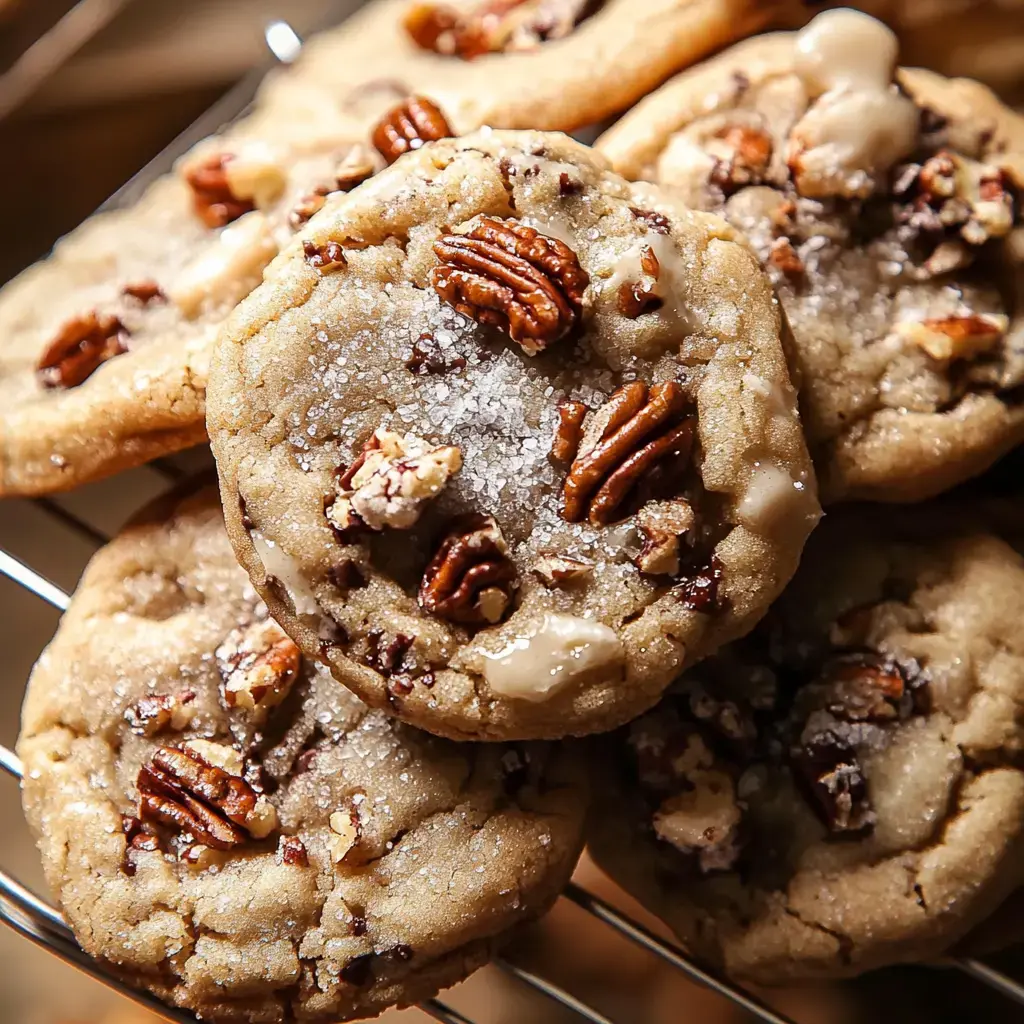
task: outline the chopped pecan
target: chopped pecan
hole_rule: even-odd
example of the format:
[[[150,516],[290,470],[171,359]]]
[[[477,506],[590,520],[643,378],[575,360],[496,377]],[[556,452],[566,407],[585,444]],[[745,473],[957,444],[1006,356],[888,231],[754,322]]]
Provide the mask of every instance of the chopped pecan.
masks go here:
[[[126,352],[129,333],[119,319],[115,316],[91,312],[85,315],[73,318],[64,325],[60,332],[47,347],[37,364],[37,377],[44,388],[70,388],[81,384],[104,362]]]
[[[927,678],[915,660],[902,661],[868,651],[836,655],[825,663],[816,682],[802,691],[797,708],[823,710],[845,722],[869,721],[879,723],[903,719],[927,709]]]
[[[731,125],[717,132],[706,144],[707,151],[715,161],[710,181],[728,195],[745,186],[758,183],[764,179],[770,164],[773,148],[771,137],[763,130],[747,125]]]
[[[122,830],[126,838],[126,844],[122,868],[127,875],[132,876],[136,874],[138,864],[136,854],[140,852],[157,852],[160,848],[159,839],[151,829],[137,818],[131,815],[123,814],[121,818]]]
[[[558,586],[585,578],[593,573],[594,567],[592,563],[556,554],[547,554],[539,557],[531,569],[547,586]]]
[[[246,213],[256,209],[252,198],[240,197],[234,193],[226,170],[228,163],[234,158],[232,154],[221,153],[192,164],[185,169],[185,177],[193,193],[193,205],[197,214],[209,228],[220,228],[236,220]]]
[[[492,517],[471,512],[456,519],[424,573],[418,593],[419,604],[430,613],[452,621],[474,624],[499,622],[511,602],[510,589],[516,578],[516,570],[507,553],[507,547],[500,529]]]
[[[341,863],[357,843],[361,834],[361,828],[359,816],[354,806],[342,811],[332,813],[329,818],[330,834],[328,838],[328,842],[331,858],[336,863]]]
[[[192,709],[188,707],[195,699],[196,695],[191,689],[177,694],[162,694],[143,697],[137,703],[126,709],[124,717],[133,733],[150,738],[166,730],[181,731],[187,727],[193,716]]]
[[[142,305],[166,302],[167,297],[155,280],[149,279],[127,284],[123,287],[122,292],[125,297],[133,299]]]
[[[225,706],[246,709],[262,720],[270,708],[279,704],[284,700],[298,676],[301,660],[299,649],[274,620],[269,618],[252,623],[247,627],[234,629],[215,653],[222,680],[222,695]]]
[[[618,293],[618,309],[621,314],[632,320],[645,313],[655,311],[663,305],[663,300],[655,289],[660,276],[660,262],[650,245],[643,245],[640,254],[640,266],[645,276],[638,281],[626,281],[620,285]]]
[[[453,131],[441,110],[430,100],[421,96],[412,96],[386,113],[374,129],[372,140],[375,147],[388,164],[394,163],[404,153],[421,148],[425,143],[453,136]]]
[[[405,363],[406,367],[412,372],[418,375],[432,374],[430,375],[442,374],[463,368],[468,364],[463,356],[451,356],[439,345],[432,333],[424,332],[419,337]]]
[[[992,350],[1005,335],[1009,325],[1008,317],[1004,315],[966,314],[926,320],[919,322],[902,322],[897,325],[897,333],[921,348],[932,359],[941,362],[950,362],[954,360],[968,360]]]
[[[689,610],[704,613],[720,610],[722,602],[719,595],[719,588],[723,575],[722,565],[714,555],[706,568],[682,581],[674,591],[678,599]]]
[[[384,675],[389,676],[397,670],[404,670],[408,667],[405,662],[405,657],[415,641],[415,637],[399,632],[383,646],[384,630],[374,629],[367,633],[367,649],[363,660],[370,667]]]
[[[368,149],[362,145],[355,144],[338,167],[335,176],[336,190],[344,192],[350,191],[374,175],[376,168],[374,159]]]
[[[739,831],[741,820],[741,813],[732,779],[725,772],[711,770],[699,770],[686,774],[687,788],[663,801],[653,818],[654,832],[662,839],[670,843],[684,854],[696,856],[699,868],[704,873],[732,868],[740,855]]]
[[[667,501],[647,503],[637,514],[637,528],[644,539],[644,546],[634,562],[641,571],[648,574],[676,576],[680,573],[682,537],[693,528],[695,520],[694,512],[689,503],[682,498]]]
[[[465,234],[446,234],[433,244],[441,264],[433,270],[432,283],[440,297],[463,314],[504,331],[530,355],[536,354],[571,332],[582,315],[582,299],[590,278],[581,267],[575,253],[562,241],[546,236],[516,220],[481,216]]]
[[[143,765],[138,774],[139,808],[138,815],[141,820],[167,825],[205,845],[217,849],[229,849],[245,842],[248,837],[263,838],[277,826],[276,812],[265,797],[260,796],[241,778],[207,760],[194,747],[178,748],[164,747],[157,749],[149,763]]]
[[[326,202],[326,197],[336,190],[328,186],[319,186],[303,197],[289,213],[289,223],[293,230],[298,230],[323,208]]]
[[[305,867],[309,865],[307,849],[300,838],[292,835],[280,836],[278,851],[282,863],[290,866]]]
[[[782,273],[788,277],[799,277],[805,270],[804,264],[788,238],[781,237],[774,240],[771,244],[768,257],[770,263]]]
[[[658,234],[667,235],[671,233],[671,226],[670,222],[666,216],[656,211],[631,206],[630,211],[635,218],[643,223],[651,231]]]
[[[582,436],[583,423],[589,410],[585,403],[578,401],[565,401],[558,408],[559,421],[551,450],[551,457],[555,462],[569,463],[575,458]]]
[[[856,833],[869,830],[874,824],[875,816],[868,799],[867,785],[862,768],[853,749],[833,735],[824,733],[796,749],[791,756],[799,780],[809,792],[814,807],[830,830],[837,833]]]
[[[605,525],[628,514],[623,512],[631,493],[642,478],[661,461],[669,458],[684,459],[688,456],[693,436],[693,421],[686,416],[687,402],[683,388],[677,382],[662,382],[649,387],[643,382],[633,382],[618,389],[597,412],[590,415],[580,450],[570,468],[563,489],[563,519],[576,523],[586,518],[592,525]]]
[[[587,13],[593,0],[482,0],[469,6],[456,7],[448,3],[427,1],[412,3],[404,18],[404,27],[413,40],[422,48],[468,61],[492,52],[533,50],[543,42],[565,37]]]
[[[387,528],[408,529],[417,521],[426,503],[436,497],[462,465],[460,449],[450,446],[431,447],[427,442],[410,434],[403,436],[379,427],[367,442],[359,456],[339,477],[336,496],[326,510],[327,517],[344,539],[351,531],[366,528],[377,531]]]
[[[314,269],[322,271],[329,270],[347,265],[347,260],[342,245],[335,241],[330,241],[322,245],[318,245],[309,239],[302,241],[305,262]]]

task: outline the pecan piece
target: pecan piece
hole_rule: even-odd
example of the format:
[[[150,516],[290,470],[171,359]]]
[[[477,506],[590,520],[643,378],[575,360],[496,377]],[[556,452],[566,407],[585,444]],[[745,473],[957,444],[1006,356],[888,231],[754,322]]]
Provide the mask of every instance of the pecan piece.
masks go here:
[[[126,839],[126,845],[122,864],[122,868],[127,875],[132,876],[136,874],[138,863],[137,852],[157,852],[160,848],[159,839],[148,826],[132,815],[124,814],[121,818],[122,830]]]
[[[281,863],[291,866],[304,867],[309,867],[308,852],[303,842],[297,835],[280,836],[278,851]]]
[[[832,832],[841,833],[857,833],[869,830],[874,824],[875,816],[868,799],[867,785],[863,770],[852,748],[831,734],[825,733],[810,740],[793,752],[792,759],[800,780],[811,797],[812,805]]]
[[[540,556],[532,566],[531,571],[536,575],[549,587],[556,587],[588,577],[593,573],[594,567],[592,563],[557,554],[545,554]]]
[[[668,501],[647,503],[637,515],[637,528],[644,539],[644,546],[634,562],[641,571],[648,574],[676,576],[680,573],[682,536],[693,528],[695,520],[694,512],[689,503],[681,498]]]
[[[345,810],[332,813],[329,819],[330,834],[328,838],[328,844],[332,862],[341,863],[357,844],[361,835],[361,826],[357,808],[353,806]]]
[[[425,143],[453,136],[453,131],[441,110],[430,100],[421,96],[411,96],[385,114],[374,129],[372,139],[374,146],[388,164],[392,164],[404,153],[421,148]]]
[[[654,311],[660,308],[664,301],[657,292],[657,283],[660,277],[660,262],[651,246],[645,244],[640,251],[640,265],[644,275],[640,280],[623,282],[618,289],[618,310],[624,316],[630,319],[635,319],[645,313]]]
[[[154,303],[162,303],[167,301],[167,297],[156,281],[150,279],[140,280],[140,281],[126,284],[122,289],[122,293],[126,298],[130,298],[144,306]]]
[[[590,280],[573,251],[566,244],[518,222],[481,215],[465,234],[445,234],[432,246],[441,263],[432,273],[432,283],[440,298],[465,315],[507,333],[530,356],[538,353],[571,332],[582,315],[582,299]]]
[[[335,179],[336,191],[349,192],[370,178],[376,171],[376,166],[373,157],[367,148],[360,144],[356,144],[350,150],[336,170]]]
[[[577,523],[585,518],[593,525],[608,525],[619,514],[636,485],[660,461],[670,458],[684,459],[688,456],[693,439],[693,421],[685,415],[687,402],[682,386],[675,382],[662,382],[649,387],[643,382],[633,382],[618,389],[597,412],[591,415],[579,453],[571,466],[563,487],[563,519]]]
[[[974,314],[964,314],[935,319],[927,319],[921,322],[902,322],[896,325],[898,334],[920,347],[928,356],[939,362],[950,362],[957,359],[966,360],[972,359],[993,349],[1005,335],[1009,325],[1008,317],[1004,315]]]
[[[804,263],[788,238],[781,237],[774,240],[771,244],[768,257],[770,263],[782,273],[788,277],[798,277],[804,273],[805,268]]]
[[[299,649],[274,620],[268,618],[231,632],[215,653],[222,680],[222,695],[225,706],[242,708],[252,712],[255,719],[264,720],[269,709],[281,703],[286,697],[299,674],[301,659]]]
[[[243,843],[250,837],[263,838],[277,826],[276,812],[265,797],[259,796],[246,781],[208,760],[193,747],[187,746],[180,749],[165,747],[157,749],[149,763],[143,765],[138,774],[139,807],[138,816],[141,821],[164,824],[192,837],[201,844],[216,849],[229,849]]]
[[[193,205],[196,213],[203,221],[210,229],[223,227],[256,208],[252,198],[240,197],[233,192],[226,168],[229,162],[234,158],[232,154],[223,153],[213,155],[201,161],[192,164],[185,169],[185,178],[193,193]]]
[[[327,518],[344,539],[351,531],[366,528],[377,531],[387,528],[408,529],[417,521],[426,503],[438,495],[451,477],[462,468],[461,450],[451,446],[432,447],[426,442],[410,434],[403,436],[379,427],[367,442],[357,459],[339,476],[336,496],[326,510]]]
[[[489,53],[533,50],[546,41],[566,37],[585,16],[593,5],[592,0],[481,0],[466,10],[436,1],[412,3],[403,20],[404,28],[418,46],[442,54],[471,60]]]
[[[119,319],[115,316],[91,312],[67,322],[43,353],[37,366],[37,378],[44,388],[70,388],[81,384],[104,362],[126,352],[129,333]]]
[[[720,130],[706,144],[707,151],[715,161],[710,180],[728,196],[740,188],[762,181],[767,173],[772,155],[773,147],[771,138],[767,132],[748,125],[731,125]]]
[[[309,239],[303,241],[304,261],[315,270],[324,271],[347,265],[347,259],[341,244],[333,240],[319,246]]]
[[[500,621],[511,601],[510,589],[516,578],[516,570],[507,553],[507,547],[500,529],[492,517],[471,512],[456,519],[424,573],[418,593],[419,604],[430,613],[452,621],[470,624],[493,623]]]
[[[178,694],[160,694],[143,697],[135,704],[125,710],[124,717],[133,733],[150,738],[166,730],[181,731],[187,727],[193,716],[192,709],[188,707],[195,699],[196,695],[191,689]]]
[[[559,421],[550,454],[553,461],[569,463],[575,458],[582,436],[583,423],[589,410],[585,403],[578,401],[565,401],[558,408]]]

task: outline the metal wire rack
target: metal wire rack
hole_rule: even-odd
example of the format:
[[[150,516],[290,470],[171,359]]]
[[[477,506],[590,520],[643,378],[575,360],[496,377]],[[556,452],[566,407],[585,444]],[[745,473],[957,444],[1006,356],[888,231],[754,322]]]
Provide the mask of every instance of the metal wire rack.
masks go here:
[[[164,1019],[179,1024],[195,1024],[196,1018],[189,1012],[168,1007],[153,996],[130,987],[109,968],[93,960],[78,945],[59,911],[0,868],[0,921],[26,939]],[[692,961],[680,947],[663,939],[607,901],[571,881],[561,896],[578,907],[596,922],[638,946],[692,982],[705,987],[764,1024],[798,1024],[793,1019],[772,1008],[762,998]],[[131,200],[150,181],[168,169],[173,160],[199,138],[240,114],[248,105],[260,75],[255,74],[235,88],[107,202],[105,208]],[[551,980],[506,959],[496,961],[497,968],[541,997],[553,1001],[576,1018],[594,1024],[619,1024]],[[7,552],[0,536],[0,574],[62,613],[68,607],[70,595],[28,564]],[[987,987],[1013,1003],[1024,1007],[1024,985],[978,959],[959,959],[951,964],[965,976]],[[105,534],[57,500],[39,497],[31,502],[41,515],[58,521],[96,549],[108,540]],[[266,27],[268,47],[278,60],[291,60],[301,42],[287,23],[278,21]],[[432,1019],[448,1024],[475,1024],[470,1018],[438,999],[430,999],[418,1007]],[[0,744],[0,770],[17,781],[22,777],[21,761],[13,751]],[[169,483],[187,474],[172,458],[150,464]],[[350,12],[358,3],[347,3]],[[628,1024],[643,1024],[634,1018]]]

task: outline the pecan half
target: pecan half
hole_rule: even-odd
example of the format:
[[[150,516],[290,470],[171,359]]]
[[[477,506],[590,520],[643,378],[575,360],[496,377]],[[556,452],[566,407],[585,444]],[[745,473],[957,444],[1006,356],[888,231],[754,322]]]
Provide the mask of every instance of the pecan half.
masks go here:
[[[591,414],[580,450],[570,469],[563,488],[563,519],[577,523],[585,518],[593,525],[605,525],[628,514],[622,512],[632,491],[644,476],[665,458],[684,459],[689,455],[693,437],[693,421],[686,416],[687,402],[683,388],[676,382],[658,383],[649,388],[644,382],[633,382],[618,389],[597,412]]]
[[[516,578],[516,570],[507,553],[507,547],[500,529],[492,517],[475,512],[456,518],[424,574],[418,593],[419,604],[430,613],[449,620],[468,624],[493,623],[500,621],[511,602],[510,589]]]
[[[433,270],[432,284],[441,298],[466,316],[504,331],[530,355],[540,352],[572,331],[582,315],[582,299],[590,280],[573,251],[566,244],[518,222],[481,215],[465,234],[446,234],[433,244],[441,265]]]
[[[234,158],[232,154],[213,154],[206,159],[186,167],[185,178],[193,193],[193,205],[196,213],[210,229],[223,227],[256,208],[252,198],[240,197],[233,192],[226,170],[227,164]]]
[[[634,562],[641,571],[648,574],[677,576],[680,571],[682,537],[693,528],[695,520],[694,512],[689,503],[681,498],[667,501],[647,503],[637,514],[637,528],[644,539],[644,546]]]
[[[767,132],[748,125],[734,125],[723,128],[706,142],[707,153],[716,161],[709,180],[728,195],[743,187],[762,181],[767,173],[773,152],[772,140]]]
[[[42,354],[37,367],[37,378],[44,388],[70,388],[80,385],[104,362],[126,352],[129,333],[119,319],[115,316],[91,312],[68,321]]]
[[[269,709],[281,703],[290,691],[299,674],[301,659],[299,649],[274,620],[268,618],[231,632],[215,653],[222,680],[222,695],[225,706],[244,708],[260,720],[264,719]]]
[[[425,143],[453,136],[453,131],[441,110],[430,100],[421,96],[411,96],[385,114],[375,127],[371,138],[375,147],[388,164],[392,164],[404,153],[421,148]]]
[[[132,732],[150,738],[166,730],[181,731],[187,727],[193,716],[193,710],[189,706],[195,700],[196,694],[190,689],[178,694],[160,694],[143,697],[135,704],[125,710],[124,717]]]
[[[919,347],[934,360],[941,362],[972,359],[993,349],[1005,335],[1009,325],[1009,319],[1006,315],[965,314],[914,322],[901,322],[896,326],[897,333]]]
[[[351,531],[366,528],[377,531],[387,528],[408,529],[417,521],[426,503],[436,497],[462,465],[460,449],[450,446],[431,447],[427,442],[410,434],[404,436],[378,427],[350,467],[339,475],[336,496],[326,510],[327,518],[344,539]]]
[[[546,41],[566,37],[589,12],[594,0],[481,0],[465,10],[443,2],[419,2],[411,4],[403,20],[407,33],[422,48],[446,55],[472,60],[487,53],[532,50]]]
[[[229,849],[245,842],[249,837],[262,838],[276,827],[277,818],[275,809],[243,779],[212,763],[188,746],[180,749],[165,747],[157,749],[149,763],[143,765],[138,774],[139,807],[138,816],[141,821],[165,824],[213,849]]]

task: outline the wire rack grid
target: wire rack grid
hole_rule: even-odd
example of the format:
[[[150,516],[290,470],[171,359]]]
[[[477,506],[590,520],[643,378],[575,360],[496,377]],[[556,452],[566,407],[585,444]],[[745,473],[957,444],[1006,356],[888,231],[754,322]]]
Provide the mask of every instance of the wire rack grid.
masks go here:
[[[0,867],[0,920],[14,932],[164,1019],[179,1024],[195,1024],[196,1018],[189,1012],[169,1007],[152,996],[131,987],[108,966],[95,961],[79,947],[59,911]],[[661,938],[602,898],[571,881],[561,895],[598,923],[637,945],[697,985],[703,986],[765,1024],[798,1024],[793,1019],[773,1009],[762,998],[693,961],[681,948]],[[263,73],[259,70],[239,84],[104,204],[104,209],[130,201],[194,142],[244,112]],[[555,1002],[575,1018],[595,1024],[619,1024],[561,986],[534,972],[503,958],[496,961],[497,968],[541,997]],[[71,596],[33,567],[8,552],[4,538],[0,536],[0,575],[19,585],[26,599],[33,595],[61,612],[67,608]],[[965,958],[951,963],[959,972],[1024,1007],[1024,985],[979,960]],[[41,515],[58,521],[96,549],[109,539],[105,534],[60,501],[40,497],[31,503]],[[276,61],[287,62],[295,57],[302,42],[287,21],[274,21],[266,27],[267,44]],[[419,1008],[429,1017],[445,1024],[475,1024],[471,1019],[437,998],[421,1003]],[[0,770],[15,780],[21,780],[22,766],[15,752],[0,744]],[[150,467],[169,483],[179,480],[188,472],[173,460],[159,460]],[[342,6],[347,14],[359,5],[359,0],[351,0]]]

